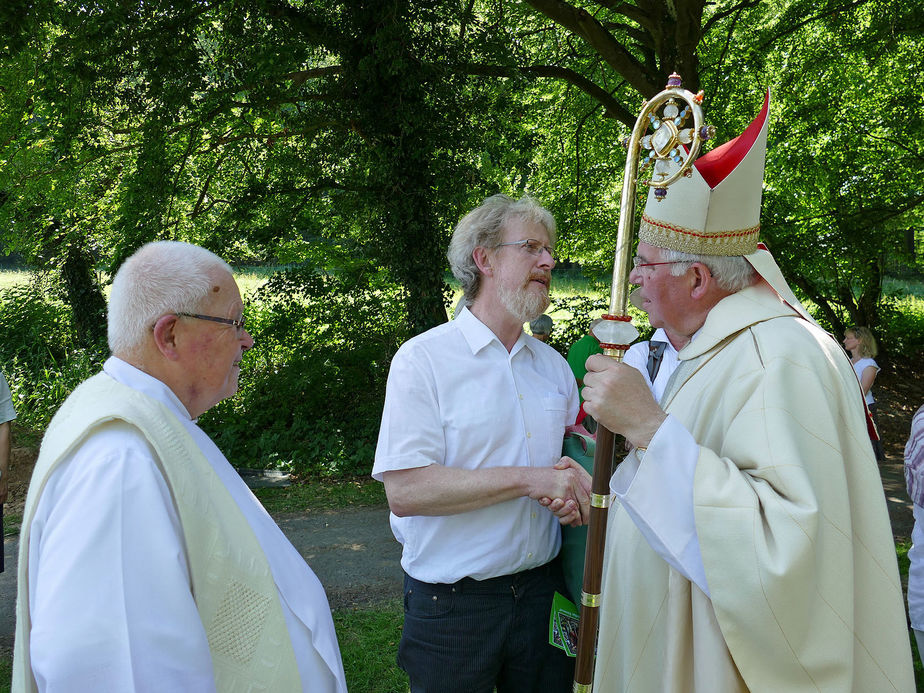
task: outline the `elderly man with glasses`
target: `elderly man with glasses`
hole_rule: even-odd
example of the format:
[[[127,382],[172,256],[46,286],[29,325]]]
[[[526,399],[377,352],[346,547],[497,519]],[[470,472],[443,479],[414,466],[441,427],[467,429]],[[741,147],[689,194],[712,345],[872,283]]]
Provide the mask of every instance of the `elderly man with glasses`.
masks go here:
[[[794,296],[768,251],[757,244],[769,107],[768,98],[759,116],[741,136],[701,157],[661,202],[653,190],[642,217],[636,263],[629,280],[640,286],[636,298],[652,324],[689,342],[678,351],[679,363],[658,402],[637,370],[601,355],[589,357],[584,392],[586,411],[610,430],[623,435],[634,447],[610,480],[616,500],[610,505],[594,691],[729,692],[750,691],[914,691],[914,681],[894,545],[878,469],[868,440],[862,395],[851,365],[836,340],[823,331]]]
[[[553,348],[524,334],[523,325],[548,308],[556,225],[550,213],[527,197],[517,201],[498,194],[464,217],[455,229],[449,251],[450,266],[462,285],[466,306],[454,320],[411,339],[399,349],[391,365],[373,475],[384,483],[391,511],[391,526],[403,549],[405,623],[398,655],[399,665],[409,674],[411,692],[460,693],[570,690],[573,667],[571,660],[548,643],[548,623],[554,591],[566,592],[557,556],[561,542],[559,524],[580,524],[588,511],[590,478],[576,462],[560,457],[565,427],[574,422],[578,407],[576,384],[566,362]]]
[[[202,413],[237,391],[241,357],[254,343],[245,328],[242,299],[228,264],[207,250],[183,243],[157,241],[141,248],[121,266],[112,283],[107,332],[112,355],[101,372],[81,384],[61,407],[46,432],[24,510],[20,546],[13,686],[16,691],[221,691],[244,690],[345,692],[344,674],[328,603],[320,582],[196,421]]]

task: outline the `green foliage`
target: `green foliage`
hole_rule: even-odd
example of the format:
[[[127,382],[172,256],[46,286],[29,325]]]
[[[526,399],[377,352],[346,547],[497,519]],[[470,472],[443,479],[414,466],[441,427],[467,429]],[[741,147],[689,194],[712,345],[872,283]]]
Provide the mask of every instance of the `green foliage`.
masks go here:
[[[0,342],[0,362],[8,381],[20,425],[36,431],[44,430],[57,408],[79,383],[99,370],[106,356],[104,347],[90,348],[77,346],[69,309],[64,303],[51,297],[39,282],[35,281],[0,290],[0,323],[3,327],[3,338]]]
[[[566,358],[570,346],[586,334],[592,321],[609,312],[609,296],[605,297],[594,282],[586,283],[581,290],[565,296],[556,296],[552,301],[551,310],[569,315],[566,319],[556,320],[549,343]],[[649,339],[654,330],[648,324],[646,314],[629,304],[628,312],[640,333],[639,340]],[[575,289],[578,282],[572,280]]]
[[[553,301],[551,308],[555,310],[565,311],[570,315],[569,319],[556,321],[548,343],[565,357],[568,351],[575,342],[586,334],[592,320],[599,317],[608,311],[608,301],[601,298],[592,298],[587,295],[577,295],[556,297]]]
[[[277,273],[248,300],[248,328],[255,338],[255,347],[244,357],[240,392],[202,416],[201,422],[232,462],[238,466],[279,468],[305,475],[337,476],[369,473],[371,469],[390,358],[407,334],[403,291],[383,273],[366,264],[359,264],[332,275],[312,265],[297,266]]]
[[[924,132],[919,102],[924,80],[918,68],[923,37],[921,15],[896,0],[875,0],[848,6],[795,2],[781,8],[763,2],[742,12],[731,47],[715,45],[703,54],[716,61],[721,54],[721,73],[705,78],[710,84],[707,116],[720,126],[719,142],[740,131],[757,110],[764,86],[771,89],[771,118],[761,232],[794,288],[817,306],[820,317],[839,333],[848,323],[878,327],[886,259],[908,261],[906,230],[920,226],[922,218],[924,154],[920,146]]]
[[[916,361],[924,355],[924,300],[918,297],[899,294],[890,294],[885,297],[880,306],[880,326],[878,331],[881,350],[892,355],[893,358],[910,358]]]

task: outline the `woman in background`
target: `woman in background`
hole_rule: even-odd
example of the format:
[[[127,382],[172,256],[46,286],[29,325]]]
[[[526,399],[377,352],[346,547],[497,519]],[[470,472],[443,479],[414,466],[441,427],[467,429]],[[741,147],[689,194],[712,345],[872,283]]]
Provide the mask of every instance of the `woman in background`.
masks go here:
[[[845,331],[843,343],[844,347],[850,354],[852,363],[863,392],[867,406],[872,414],[878,432],[879,427],[875,400],[871,391],[872,386],[880,369],[874,358],[878,352],[876,341],[869,328],[854,326]],[[885,459],[884,450],[880,440],[874,439],[871,434],[871,439],[877,462]]]

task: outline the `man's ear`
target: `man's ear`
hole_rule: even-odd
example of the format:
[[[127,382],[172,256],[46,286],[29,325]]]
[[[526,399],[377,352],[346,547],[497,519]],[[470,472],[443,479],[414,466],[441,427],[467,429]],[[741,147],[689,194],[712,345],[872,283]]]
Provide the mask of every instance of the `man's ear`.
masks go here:
[[[153,333],[154,335],[154,341],[157,348],[168,360],[176,360],[180,357],[177,342],[176,328],[178,324],[178,317],[174,315],[164,315],[155,322]]]
[[[695,299],[699,299],[706,295],[715,285],[715,280],[711,272],[707,266],[702,263],[694,263],[691,267],[691,276],[692,280],[691,293],[691,297]]]
[[[490,260],[490,256],[487,249],[481,246],[477,246],[473,251],[472,256],[481,274],[485,276],[493,276],[493,269]]]

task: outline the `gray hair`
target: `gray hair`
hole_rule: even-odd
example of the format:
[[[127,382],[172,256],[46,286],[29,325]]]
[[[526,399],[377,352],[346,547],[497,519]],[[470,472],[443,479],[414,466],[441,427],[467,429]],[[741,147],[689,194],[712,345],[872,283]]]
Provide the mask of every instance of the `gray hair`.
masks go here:
[[[678,262],[683,264],[675,264],[670,267],[670,271],[673,276],[680,276],[694,263],[702,263],[710,270],[719,288],[732,293],[739,291],[753,284],[757,275],[752,265],[742,256],[727,256],[692,254],[670,249],[661,248],[661,260],[665,262]]]
[[[529,323],[530,330],[532,334],[541,334],[550,335],[553,324],[552,318],[546,314],[542,314]]]
[[[130,355],[142,346],[153,324],[163,315],[180,312],[197,312],[214,285],[216,273],[232,271],[230,266],[218,256],[203,248],[186,243],[171,241],[159,241],[146,244],[139,249],[121,265],[113,281],[108,306],[108,344],[113,355]]]
[[[488,197],[482,205],[467,214],[455,227],[447,255],[453,275],[461,284],[466,304],[470,306],[477,296],[480,288],[481,276],[473,257],[475,247],[493,248],[501,242],[505,226],[514,218],[544,226],[549,236],[550,245],[555,246],[557,227],[552,214],[528,195],[516,200],[502,194]]]

